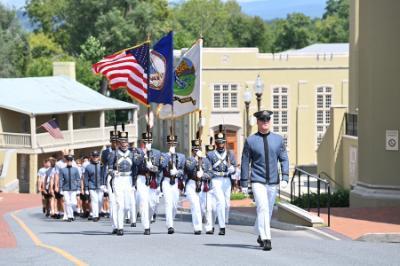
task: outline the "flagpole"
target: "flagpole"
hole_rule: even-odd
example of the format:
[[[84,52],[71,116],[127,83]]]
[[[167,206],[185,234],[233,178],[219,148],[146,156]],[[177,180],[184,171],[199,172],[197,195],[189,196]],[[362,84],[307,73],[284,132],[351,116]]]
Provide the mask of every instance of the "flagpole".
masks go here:
[[[146,43],[147,42],[149,43],[148,50],[148,57],[147,78],[147,116],[148,118],[147,123],[146,130],[149,135],[150,131],[150,118],[151,106],[149,100],[150,82],[150,49],[151,43],[150,38],[150,34],[148,34]]]

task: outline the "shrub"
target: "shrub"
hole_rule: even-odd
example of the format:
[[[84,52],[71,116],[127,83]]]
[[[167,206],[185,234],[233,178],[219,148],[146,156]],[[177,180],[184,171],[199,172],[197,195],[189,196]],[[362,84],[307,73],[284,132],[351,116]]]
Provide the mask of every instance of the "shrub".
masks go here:
[[[349,205],[349,195],[350,191],[347,189],[339,189],[332,194],[331,193],[330,206],[333,207],[348,207]],[[307,194],[302,194],[300,198],[295,198],[294,202],[291,203],[302,208],[307,208],[308,206],[308,199]],[[317,208],[318,197],[317,193],[310,193],[310,208]],[[320,207],[323,208],[327,207],[328,198],[328,194],[324,193],[322,194],[321,192],[320,197]]]

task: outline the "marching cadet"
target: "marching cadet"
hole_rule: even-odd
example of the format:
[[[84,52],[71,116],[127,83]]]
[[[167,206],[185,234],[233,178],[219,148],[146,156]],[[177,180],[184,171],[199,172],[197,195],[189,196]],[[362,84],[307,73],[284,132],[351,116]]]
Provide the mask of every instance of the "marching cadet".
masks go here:
[[[166,223],[168,230],[168,234],[173,234],[174,232],[173,221],[176,214],[178,201],[179,201],[179,193],[178,182],[182,180],[184,174],[185,156],[182,154],[175,151],[177,143],[177,136],[171,135],[167,135],[167,143],[169,147],[169,152],[165,153],[162,153],[160,165],[162,170],[161,191],[163,192],[165,200],[165,207]]]
[[[114,194],[116,207],[112,212],[112,218],[117,227],[114,228],[112,233],[121,236],[123,235],[124,216],[125,210],[130,206],[125,206],[126,198],[130,199],[134,185],[134,177],[136,170],[135,168],[141,163],[141,158],[140,154],[134,153],[128,149],[128,132],[120,131],[118,134],[118,139],[119,145],[118,149],[112,152],[109,158],[108,168],[112,177],[111,182],[111,188]]]
[[[186,183],[186,195],[190,201],[191,207],[192,221],[195,235],[200,235],[202,231],[202,213],[205,213],[206,227],[205,225],[206,234],[213,234],[212,225],[212,203],[211,198],[213,198],[209,191],[210,189],[210,177],[211,165],[208,159],[204,157],[201,151],[201,139],[192,140],[192,156],[187,159],[185,163],[185,174],[187,178]]]
[[[44,214],[46,214],[46,210],[48,210],[47,206],[47,202],[46,197],[44,191],[44,181],[46,177],[46,173],[50,166],[50,162],[49,159],[45,159],[43,162],[42,166],[44,167],[40,168],[37,174],[37,191],[41,193],[42,197],[42,210]]]
[[[78,168],[73,166],[73,161],[74,159],[72,155],[67,155],[66,158],[67,163],[66,167],[59,169],[59,185],[56,189],[56,192],[64,196],[64,204],[65,214],[66,218],[63,220],[70,222],[74,220],[74,211],[73,211],[76,207],[77,203],[76,198],[77,191],[81,190],[80,189],[80,178],[81,180],[80,174]]]
[[[264,251],[272,250],[271,240],[270,221],[277,191],[279,183],[278,169],[277,165],[279,160],[282,174],[282,188],[286,187],[288,183],[289,161],[283,137],[270,131],[270,121],[273,111],[264,110],[255,113],[254,115],[257,119],[258,132],[248,137],[245,142],[242,155],[241,168],[241,183],[242,191],[247,193],[247,188],[249,177],[249,165],[251,165],[251,172],[250,180],[255,201],[257,208],[257,216],[256,227],[259,234],[257,241]]]
[[[91,162],[85,169],[84,176],[85,192],[90,195],[90,199],[92,212],[93,221],[95,222],[99,221],[99,212],[101,208],[103,200],[103,195],[106,190],[105,182],[101,167],[99,161],[100,153],[96,150],[91,153],[90,162]]]
[[[138,174],[136,182],[137,190],[138,192],[139,206],[141,221],[145,231],[144,232],[145,235],[150,235],[150,218],[149,207],[151,210],[151,216],[154,213],[156,205],[157,200],[154,195],[157,190],[158,185],[159,173],[159,168],[161,153],[157,150],[151,148],[152,140],[152,132],[146,132],[142,134],[142,142],[144,143],[144,147],[140,151],[144,159],[139,166],[138,170]],[[158,194],[156,197],[158,198]]]
[[[101,159],[103,166],[103,170],[102,168],[103,175],[105,175],[104,179],[106,183],[106,191],[104,194],[108,195],[109,207],[109,215],[113,229],[112,232],[115,233],[117,232],[117,226],[114,222],[114,220],[112,216],[116,211],[115,197],[113,192],[111,188],[111,182],[112,175],[108,174],[110,173],[108,168],[110,161],[111,154],[117,149],[118,145],[117,143],[118,137],[117,125],[114,125],[114,130],[110,131],[110,143],[111,145],[101,152]]]
[[[215,136],[216,150],[207,153],[207,157],[212,165],[212,184],[216,201],[216,207],[218,219],[220,230],[219,235],[225,235],[225,225],[229,218],[230,199],[231,189],[231,175],[235,173],[236,163],[235,157],[231,151],[225,149],[226,140],[225,137],[225,133],[222,132],[222,124],[219,127],[219,132]]]

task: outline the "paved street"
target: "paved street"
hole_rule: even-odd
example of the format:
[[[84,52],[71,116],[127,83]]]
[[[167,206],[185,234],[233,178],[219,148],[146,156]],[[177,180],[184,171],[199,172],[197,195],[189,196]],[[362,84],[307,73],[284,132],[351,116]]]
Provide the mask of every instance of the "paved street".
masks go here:
[[[68,253],[74,256],[78,261],[92,265],[234,265],[382,265],[398,265],[400,259],[399,244],[390,244],[358,242],[354,241],[336,241],[327,239],[320,235],[310,231],[284,231],[273,229],[272,236],[273,251],[269,252],[261,251],[256,244],[256,237],[251,226],[229,225],[226,236],[210,235],[203,234],[199,236],[193,235],[189,214],[177,215],[175,235],[167,235],[163,215],[152,226],[152,236],[144,236],[140,222],[137,228],[126,227],[124,236],[120,237],[110,234],[111,230],[109,221],[103,220],[97,223],[81,219],[71,223],[53,220],[43,217],[39,208],[23,209],[15,215],[34,233],[42,244],[61,249],[62,254]],[[36,246],[32,240],[11,215],[9,212],[4,216],[17,240],[17,248],[0,249],[0,265],[72,265],[71,261],[52,250]]]

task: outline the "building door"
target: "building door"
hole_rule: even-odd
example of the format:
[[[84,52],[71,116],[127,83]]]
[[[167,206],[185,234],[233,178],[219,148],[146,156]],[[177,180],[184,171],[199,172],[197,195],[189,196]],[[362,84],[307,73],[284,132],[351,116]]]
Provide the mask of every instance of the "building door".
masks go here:
[[[238,150],[237,139],[237,132],[235,131],[230,130],[226,130],[226,146],[228,150],[232,150],[233,151],[236,158],[238,158],[238,153],[237,148]]]

